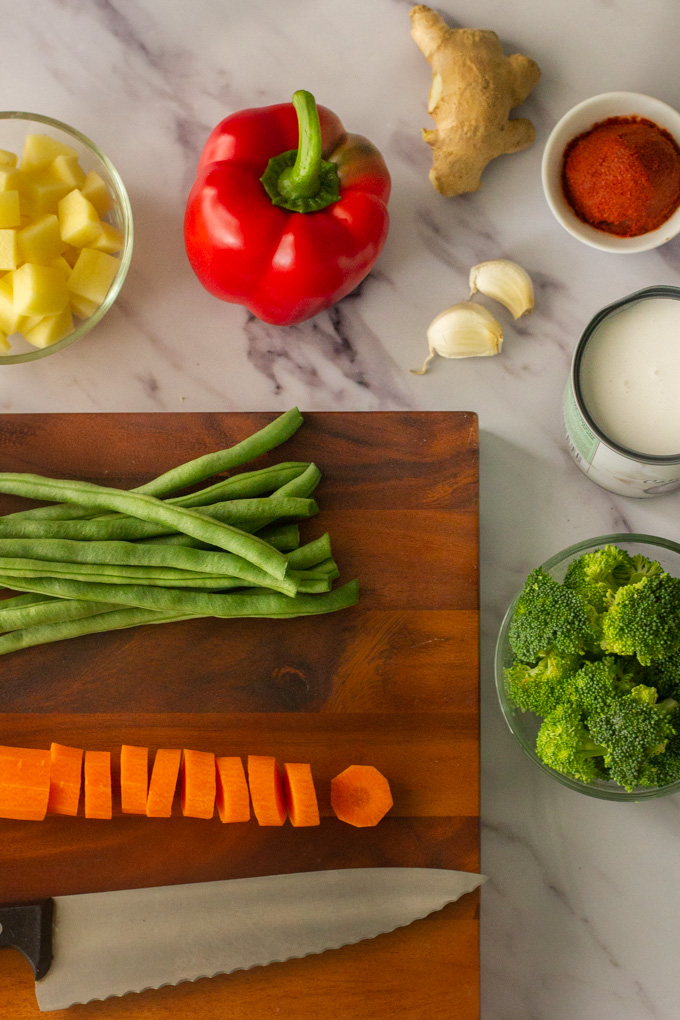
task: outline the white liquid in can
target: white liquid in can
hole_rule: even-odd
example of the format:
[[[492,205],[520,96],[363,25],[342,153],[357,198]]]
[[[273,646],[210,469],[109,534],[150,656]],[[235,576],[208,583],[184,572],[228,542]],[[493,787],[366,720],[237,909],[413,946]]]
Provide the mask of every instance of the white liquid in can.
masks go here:
[[[590,337],[583,353],[579,376],[583,401],[596,426],[615,443],[639,454],[654,456],[680,456],[680,300],[663,297],[651,297],[624,306],[604,319]]]

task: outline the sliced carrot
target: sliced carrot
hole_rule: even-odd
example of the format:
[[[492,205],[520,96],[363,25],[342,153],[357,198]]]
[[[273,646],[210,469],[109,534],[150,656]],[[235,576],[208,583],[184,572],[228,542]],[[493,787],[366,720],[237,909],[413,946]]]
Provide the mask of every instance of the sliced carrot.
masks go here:
[[[78,811],[82,781],[83,750],[52,742],[50,750],[51,762],[50,785],[48,805],[48,812],[71,816],[76,816]]]
[[[207,819],[213,818],[216,795],[216,776],[215,755],[211,752],[198,751],[185,749],[183,753],[182,773],[181,806],[183,816]]]
[[[247,760],[248,782],[253,809],[258,822],[262,826],[281,826],[285,821],[287,815],[281,776],[274,757],[249,755]]]
[[[51,759],[49,750],[17,748],[1,745],[0,750],[0,817],[21,820],[43,820],[46,814],[50,788]]]
[[[216,759],[217,797],[217,806],[221,822],[244,822],[250,820],[250,803],[248,786],[242,761],[240,757],[221,757]]]
[[[388,781],[374,766],[353,765],[346,769],[331,781],[331,805],[336,816],[341,820],[357,827],[374,826],[380,821],[393,805],[393,801]]]
[[[293,826],[298,827],[320,825],[320,819],[317,798],[310,765],[299,763],[285,763],[283,767],[283,774],[288,813]]]
[[[182,753],[180,749],[159,749],[156,753],[149,786],[146,807],[146,814],[150,817],[171,817],[172,807],[176,789],[180,766]]]
[[[84,762],[85,818],[111,819],[112,815],[111,758],[110,752],[102,751],[86,750]]]
[[[121,807],[123,813],[138,814],[146,815],[148,788],[148,748],[130,745],[121,745],[120,768]]]

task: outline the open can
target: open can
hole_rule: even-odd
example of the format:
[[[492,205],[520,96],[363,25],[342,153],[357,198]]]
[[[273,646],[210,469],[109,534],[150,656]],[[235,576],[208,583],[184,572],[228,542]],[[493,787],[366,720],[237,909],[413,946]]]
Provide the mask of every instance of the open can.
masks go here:
[[[615,441],[596,423],[585,402],[581,382],[581,370],[584,356],[589,343],[604,320],[626,307],[654,298],[669,298],[680,301],[680,288],[658,285],[638,291],[600,310],[587,325],[574,352],[570,377],[565,391],[563,405],[564,426],[570,452],[579,468],[598,485],[617,494],[635,497],[649,497],[680,489],[680,453],[669,455],[654,455],[635,451]],[[678,392],[680,400],[680,379]]]

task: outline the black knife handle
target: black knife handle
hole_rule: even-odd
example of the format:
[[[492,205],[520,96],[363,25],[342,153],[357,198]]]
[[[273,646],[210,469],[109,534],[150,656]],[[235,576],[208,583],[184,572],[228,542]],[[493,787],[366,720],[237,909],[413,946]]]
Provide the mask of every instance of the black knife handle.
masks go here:
[[[0,905],[0,948],[17,948],[29,960],[37,980],[46,975],[52,960],[52,935],[53,899],[47,899],[26,904]]]

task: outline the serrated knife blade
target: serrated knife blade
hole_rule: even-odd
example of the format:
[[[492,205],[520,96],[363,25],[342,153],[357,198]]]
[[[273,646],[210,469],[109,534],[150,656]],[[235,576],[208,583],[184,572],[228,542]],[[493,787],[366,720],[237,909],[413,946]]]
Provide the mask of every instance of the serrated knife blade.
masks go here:
[[[34,964],[39,1009],[49,1011],[87,1002],[305,956],[371,938],[422,918],[480,886],[486,879],[481,875],[445,869],[411,868],[364,868],[322,871],[56,897],[33,907],[35,928],[40,910],[52,908],[51,939],[52,960],[44,943],[41,951],[12,921],[25,907],[0,908],[0,944],[20,947]],[[43,936],[48,940],[50,927],[42,913]]]

